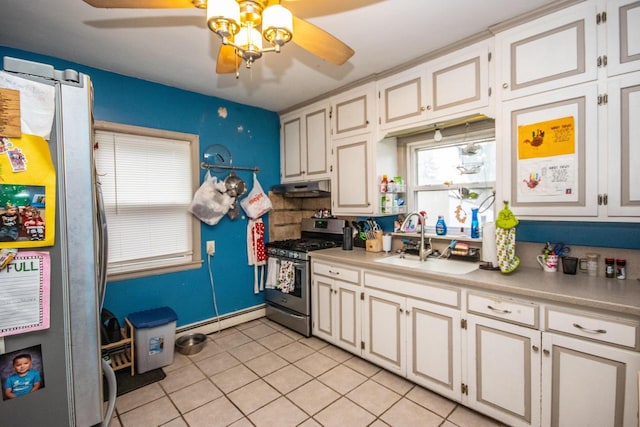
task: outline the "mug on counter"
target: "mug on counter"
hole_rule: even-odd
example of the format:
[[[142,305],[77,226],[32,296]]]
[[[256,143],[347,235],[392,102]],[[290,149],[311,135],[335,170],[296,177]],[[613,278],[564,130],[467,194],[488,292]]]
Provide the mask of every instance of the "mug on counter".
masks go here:
[[[545,272],[558,272],[558,255],[538,255],[537,258],[538,263],[540,264]]]

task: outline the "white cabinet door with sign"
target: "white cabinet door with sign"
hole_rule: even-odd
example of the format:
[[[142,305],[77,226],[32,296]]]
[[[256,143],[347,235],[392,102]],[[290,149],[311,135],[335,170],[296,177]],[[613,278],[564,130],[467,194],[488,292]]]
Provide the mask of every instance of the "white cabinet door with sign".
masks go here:
[[[506,175],[497,183],[499,200],[510,200],[512,210],[516,216],[541,217],[598,217],[598,112],[596,83],[589,83],[530,96],[503,103],[501,118],[496,127],[503,132],[503,147],[498,152],[498,163]]]
[[[597,79],[596,2],[589,0],[534,20],[497,34],[496,38],[497,72],[496,80],[498,84],[501,98],[506,100]]]
[[[328,139],[330,126],[329,117],[329,102],[321,102],[296,112],[285,115],[281,119],[281,182],[297,182],[330,178]]]

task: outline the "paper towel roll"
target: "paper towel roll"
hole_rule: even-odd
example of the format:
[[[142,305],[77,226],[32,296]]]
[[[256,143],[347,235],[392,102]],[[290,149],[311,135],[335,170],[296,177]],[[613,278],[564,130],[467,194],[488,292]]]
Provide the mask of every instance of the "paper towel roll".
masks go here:
[[[496,239],[496,227],[494,222],[488,222],[482,225],[482,260],[486,262],[490,262],[494,268],[498,266],[497,254]]]

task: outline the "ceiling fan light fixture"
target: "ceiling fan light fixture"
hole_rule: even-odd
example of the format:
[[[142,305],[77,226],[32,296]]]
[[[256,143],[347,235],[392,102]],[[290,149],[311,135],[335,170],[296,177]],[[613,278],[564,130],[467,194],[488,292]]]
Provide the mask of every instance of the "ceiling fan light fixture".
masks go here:
[[[230,37],[238,32],[240,28],[240,5],[234,0],[210,0],[207,4],[207,23],[209,28],[224,39]]]
[[[268,7],[263,11],[262,20],[263,35],[265,39],[275,46],[282,46],[291,40],[293,31],[293,19],[292,12],[280,5],[276,4]]]
[[[252,63],[262,56],[262,36],[258,30],[251,25],[247,26],[243,26],[235,37],[236,52],[238,56],[245,60],[248,68],[250,68]]]

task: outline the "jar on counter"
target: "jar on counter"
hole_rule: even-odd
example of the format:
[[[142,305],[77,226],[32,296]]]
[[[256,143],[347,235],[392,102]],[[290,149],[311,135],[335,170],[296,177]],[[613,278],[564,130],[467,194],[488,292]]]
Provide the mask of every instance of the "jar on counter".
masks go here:
[[[605,258],[605,276],[608,278],[613,278],[616,276],[615,271],[615,260],[612,258]]]
[[[626,260],[624,259],[616,259],[616,278],[622,280],[626,279]]]

